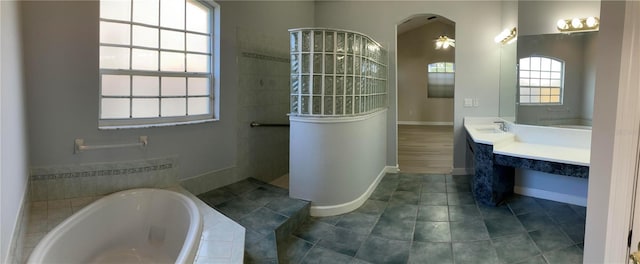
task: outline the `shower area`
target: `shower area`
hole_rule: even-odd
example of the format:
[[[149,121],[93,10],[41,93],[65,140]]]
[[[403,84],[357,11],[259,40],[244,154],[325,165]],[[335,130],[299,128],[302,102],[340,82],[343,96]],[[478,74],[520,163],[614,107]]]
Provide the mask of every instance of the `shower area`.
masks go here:
[[[271,182],[286,175],[289,170],[289,134],[287,113],[289,112],[289,89],[290,63],[287,39],[280,36],[268,35],[248,29],[238,28],[236,32],[236,39],[239,47],[237,56],[238,80],[238,103],[237,129],[238,141],[237,163],[238,175],[255,178],[265,182]],[[255,126],[256,122],[262,126]]]
[[[290,94],[289,101],[290,141],[289,180],[291,197],[311,201],[311,216],[326,216],[344,213],[356,209],[366,200],[384,174],[386,166],[387,114],[387,89],[388,55],[383,46],[368,36],[354,31],[322,28],[303,28],[290,30]]]

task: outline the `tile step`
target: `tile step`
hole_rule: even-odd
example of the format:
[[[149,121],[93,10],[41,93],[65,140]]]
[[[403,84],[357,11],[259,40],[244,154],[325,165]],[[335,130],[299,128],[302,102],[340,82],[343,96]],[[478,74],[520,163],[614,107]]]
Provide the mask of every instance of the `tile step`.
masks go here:
[[[288,263],[286,256],[286,239],[309,218],[310,202],[288,197],[288,190],[254,179],[250,178],[198,195],[198,197],[210,206],[217,210],[246,228],[245,247],[245,263],[267,262],[274,263]]]

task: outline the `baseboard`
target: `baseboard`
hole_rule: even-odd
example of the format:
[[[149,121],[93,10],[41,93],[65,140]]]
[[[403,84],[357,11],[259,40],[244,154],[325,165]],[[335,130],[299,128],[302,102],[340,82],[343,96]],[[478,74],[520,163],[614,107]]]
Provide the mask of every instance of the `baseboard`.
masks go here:
[[[453,126],[453,122],[440,122],[422,121],[397,121],[397,124],[400,125],[424,125],[443,126]]]
[[[394,173],[398,171],[398,167],[390,166],[385,166],[381,171],[374,181],[370,184],[369,188],[359,197],[352,201],[345,203],[337,205],[325,206],[310,206],[310,215],[317,217],[333,216],[350,212],[362,206],[370,196],[376,188],[383,177],[387,173]]]
[[[526,196],[550,200],[565,203],[577,205],[582,206],[587,206],[587,198],[583,197],[565,194],[553,192],[548,191],[544,190],[529,188],[518,186],[514,186],[514,193]]]
[[[451,174],[454,175],[469,175],[474,174],[473,169],[469,168],[452,168]]]

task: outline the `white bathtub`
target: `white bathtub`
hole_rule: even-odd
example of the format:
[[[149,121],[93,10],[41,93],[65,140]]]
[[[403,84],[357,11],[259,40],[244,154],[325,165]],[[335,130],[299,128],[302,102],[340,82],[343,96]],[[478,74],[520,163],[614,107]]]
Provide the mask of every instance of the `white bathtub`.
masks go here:
[[[29,258],[28,263],[63,263],[67,264],[78,263],[193,263],[200,241],[202,230],[202,218],[196,205],[191,199],[177,192],[159,189],[133,189],[109,195],[91,204],[74,214],[52,230],[40,241]]]

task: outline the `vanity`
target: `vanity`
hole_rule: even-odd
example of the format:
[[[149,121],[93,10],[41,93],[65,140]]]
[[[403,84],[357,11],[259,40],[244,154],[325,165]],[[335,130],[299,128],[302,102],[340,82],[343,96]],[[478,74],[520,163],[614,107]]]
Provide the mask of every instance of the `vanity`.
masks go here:
[[[500,118],[489,118],[465,117],[464,124],[466,134],[468,160],[474,165],[474,175],[472,183],[472,192],[477,201],[486,205],[498,205],[513,193],[514,187],[515,169],[525,169],[539,171],[552,174],[588,179],[589,171],[591,130],[523,125],[512,123]],[[504,124],[504,130],[500,129]]]

